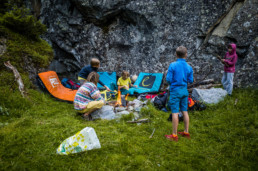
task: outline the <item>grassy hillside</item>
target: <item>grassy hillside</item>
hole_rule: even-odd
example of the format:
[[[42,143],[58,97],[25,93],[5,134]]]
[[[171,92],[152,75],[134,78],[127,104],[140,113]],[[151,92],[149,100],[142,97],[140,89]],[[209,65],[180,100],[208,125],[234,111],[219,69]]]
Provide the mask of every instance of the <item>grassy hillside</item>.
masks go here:
[[[178,142],[171,142],[164,138],[164,135],[172,132],[171,123],[167,121],[168,113],[158,111],[149,104],[149,109],[142,110],[142,115],[151,119],[150,123],[138,125],[125,123],[131,117],[122,119],[120,122],[114,121],[85,121],[75,114],[72,104],[57,101],[48,95],[34,90],[29,90],[30,95],[28,99],[23,99],[18,91],[13,91],[8,88],[1,87],[1,94],[0,98],[1,110],[0,120],[1,124],[0,129],[0,167],[3,170],[25,170],[29,169],[38,170],[114,170],[187,170],[255,170],[258,159],[257,155],[258,151],[258,123],[257,119],[258,109],[256,101],[258,97],[258,90],[235,90],[233,97],[228,97],[222,102],[216,105],[211,105],[204,111],[190,113],[190,126],[191,140],[180,137]],[[56,150],[63,140],[71,136],[85,127],[93,127],[95,130],[103,148],[67,156],[60,156],[56,154]],[[148,139],[155,127],[156,130],[152,139]],[[183,123],[180,123],[179,130],[183,130]],[[237,98],[238,102],[234,105]]]

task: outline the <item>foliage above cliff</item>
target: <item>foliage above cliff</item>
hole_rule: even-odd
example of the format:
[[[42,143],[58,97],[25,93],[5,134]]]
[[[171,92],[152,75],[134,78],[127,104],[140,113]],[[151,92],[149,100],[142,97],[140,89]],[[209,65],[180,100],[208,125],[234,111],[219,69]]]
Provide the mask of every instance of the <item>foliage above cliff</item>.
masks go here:
[[[0,22],[5,26],[16,32],[17,32],[29,38],[34,40],[38,40],[40,35],[47,31],[45,24],[44,26],[40,21],[39,21],[32,15],[29,14],[29,10],[25,8],[21,7],[22,8],[15,7],[10,11],[5,13],[1,18]]]
[[[26,75],[30,72],[29,68],[33,68],[37,70],[48,66],[50,62],[53,58],[53,51],[50,45],[46,41],[41,39],[40,36],[42,34],[46,31],[46,26],[39,21],[32,15],[30,15],[28,10],[23,7],[19,8],[15,6],[10,10],[0,14],[0,44],[3,48],[0,54],[0,70],[3,73],[7,71],[7,70],[3,63],[6,61],[10,61],[12,65],[16,67],[20,73]],[[0,77],[4,76],[2,73]]]

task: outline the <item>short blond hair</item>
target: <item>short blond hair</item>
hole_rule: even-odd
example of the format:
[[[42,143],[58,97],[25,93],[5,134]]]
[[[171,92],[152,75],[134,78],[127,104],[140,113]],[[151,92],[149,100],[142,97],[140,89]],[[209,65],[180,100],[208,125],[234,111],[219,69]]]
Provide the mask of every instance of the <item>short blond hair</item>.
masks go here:
[[[182,58],[186,57],[187,52],[187,48],[183,46],[180,46],[176,49],[176,53],[177,57]]]
[[[129,72],[128,72],[124,70],[123,72],[122,70],[122,78],[124,75],[127,79],[129,76]]]
[[[95,67],[100,65],[100,63],[99,59],[95,58],[92,58],[90,64],[92,67]]]
[[[87,80],[89,82],[91,82],[95,84],[96,86],[99,81],[99,74],[96,72],[92,72],[88,75]]]

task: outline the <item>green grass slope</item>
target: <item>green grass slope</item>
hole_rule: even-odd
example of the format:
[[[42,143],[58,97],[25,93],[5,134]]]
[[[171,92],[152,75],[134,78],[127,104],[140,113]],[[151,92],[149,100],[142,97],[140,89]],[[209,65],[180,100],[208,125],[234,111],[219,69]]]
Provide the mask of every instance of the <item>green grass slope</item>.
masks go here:
[[[95,121],[85,121],[75,114],[72,104],[58,101],[46,94],[33,90],[29,90],[29,95],[28,99],[22,98],[18,90],[13,91],[9,87],[3,88],[0,89],[0,102],[1,106],[0,111],[0,170],[237,170],[255,170],[258,159],[257,155],[258,133],[257,109],[258,90],[235,90],[234,95],[215,105],[210,105],[205,111],[193,112],[190,113],[190,126],[191,140],[180,137],[178,142],[168,141],[163,135],[171,133],[172,125],[167,121],[168,113],[157,111],[153,106],[149,105],[149,109],[142,109],[143,116],[151,119],[152,122],[138,125],[125,123],[128,118],[120,120],[120,122],[99,120]],[[63,140],[73,135],[85,127],[94,127],[101,144],[101,149],[93,150],[66,156],[61,156],[56,154],[56,150]],[[156,130],[152,139],[148,138],[155,127]],[[183,124],[181,121],[179,125],[179,130],[183,130]],[[235,106],[236,99],[238,100]]]

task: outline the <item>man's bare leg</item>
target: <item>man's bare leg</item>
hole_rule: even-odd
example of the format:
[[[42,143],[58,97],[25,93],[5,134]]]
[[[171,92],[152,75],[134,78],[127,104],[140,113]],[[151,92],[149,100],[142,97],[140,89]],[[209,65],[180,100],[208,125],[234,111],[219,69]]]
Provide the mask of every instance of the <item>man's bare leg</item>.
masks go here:
[[[188,132],[189,130],[188,131],[189,127],[189,116],[187,111],[182,111],[184,119],[184,132],[186,133],[190,133]]]
[[[172,122],[173,134],[176,135],[177,135],[178,121],[178,114],[180,113],[172,113]]]

